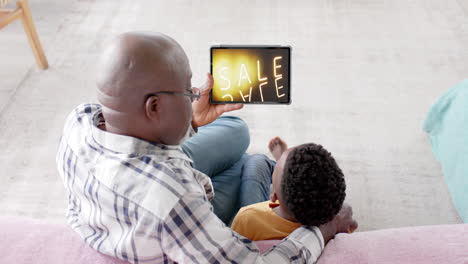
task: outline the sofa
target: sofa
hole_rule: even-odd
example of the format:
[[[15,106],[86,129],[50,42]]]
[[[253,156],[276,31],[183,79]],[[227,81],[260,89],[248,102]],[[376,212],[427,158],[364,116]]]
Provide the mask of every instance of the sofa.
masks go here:
[[[364,232],[358,232],[351,234],[340,234],[328,243],[317,264],[365,263],[392,264],[398,263],[419,264],[439,264],[443,263],[468,264],[468,224],[460,224],[458,225],[447,225],[412,227]],[[121,264],[128,263],[99,253],[85,244],[77,234],[66,225],[48,223],[36,220],[14,217],[0,217],[0,263],[31,264],[82,264],[86,263],[101,264]],[[263,253],[281,241],[261,241],[256,244]]]

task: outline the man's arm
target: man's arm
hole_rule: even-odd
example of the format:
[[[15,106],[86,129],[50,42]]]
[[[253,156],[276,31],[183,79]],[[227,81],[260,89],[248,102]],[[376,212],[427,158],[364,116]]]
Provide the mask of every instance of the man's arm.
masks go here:
[[[331,238],[338,229],[331,224],[322,230],[316,227],[302,227],[298,228],[273,249],[262,255],[258,252],[258,248],[249,240],[239,235],[223,224],[212,211],[211,204],[200,194],[189,193],[184,195],[166,218],[160,229],[161,244],[164,252],[169,258],[180,263],[212,263],[217,261],[221,263],[290,263],[293,259],[295,263],[315,263],[324,247],[324,241],[321,231],[326,238]]]

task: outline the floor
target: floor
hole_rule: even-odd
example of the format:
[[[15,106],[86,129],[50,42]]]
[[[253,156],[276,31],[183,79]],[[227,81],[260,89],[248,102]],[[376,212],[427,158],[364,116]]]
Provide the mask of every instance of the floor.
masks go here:
[[[361,231],[406,226],[460,223],[445,184],[440,166],[433,156],[428,138],[421,128],[429,108],[444,91],[466,77],[468,70],[468,0],[399,0],[235,1],[67,0],[29,0],[36,25],[51,66],[44,72],[36,67],[20,23],[16,22],[0,31],[0,144],[0,164],[3,169],[0,178],[0,215],[19,215],[63,223],[66,197],[55,164],[56,149],[66,115],[80,102],[94,102],[94,75],[96,60],[105,42],[117,33],[131,30],[163,32],[172,36],[183,46],[191,61],[195,84],[200,84],[209,68],[209,47],[214,44],[288,44],[293,47],[292,68],[293,103],[288,106],[248,106],[233,114],[242,117],[250,126],[251,138],[250,153],[266,153],[268,139],[279,134],[291,145],[307,142],[320,143],[332,152],[345,173],[348,185],[347,200],[352,206]]]

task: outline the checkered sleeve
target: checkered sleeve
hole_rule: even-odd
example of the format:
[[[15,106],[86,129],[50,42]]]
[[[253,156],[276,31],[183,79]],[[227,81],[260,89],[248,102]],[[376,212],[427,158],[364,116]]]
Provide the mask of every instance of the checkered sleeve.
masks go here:
[[[315,263],[324,247],[323,237],[317,227],[301,227],[297,229],[279,244],[261,256],[255,243],[239,235],[226,226],[213,212],[211,204],[201,194],[187,193],[179,201],[160,226],[160,234],[163,250],[169,258],[179,263],[267,263],[271,264],[280,263]]]

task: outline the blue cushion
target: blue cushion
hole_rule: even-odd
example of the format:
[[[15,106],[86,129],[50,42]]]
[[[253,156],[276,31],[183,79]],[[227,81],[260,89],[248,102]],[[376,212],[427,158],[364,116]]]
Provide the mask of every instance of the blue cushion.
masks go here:
[[[436,158],[441,164],[442,168],[448,187],[456,208],[464,222],[468,224],[468,80],[464,80],[447,91],[431,108],[425,121],[424,130],[429,134],[433,152]]]

